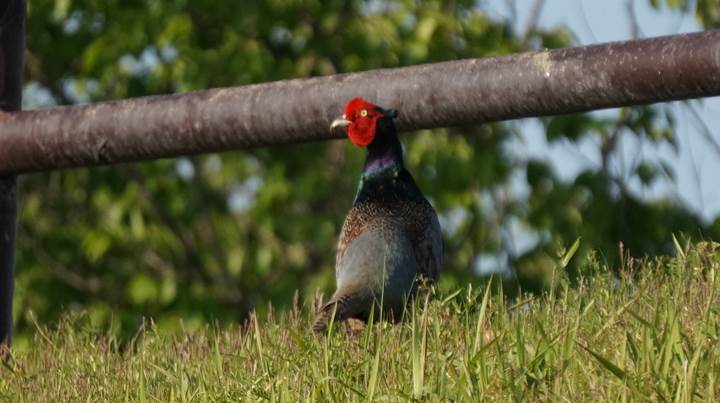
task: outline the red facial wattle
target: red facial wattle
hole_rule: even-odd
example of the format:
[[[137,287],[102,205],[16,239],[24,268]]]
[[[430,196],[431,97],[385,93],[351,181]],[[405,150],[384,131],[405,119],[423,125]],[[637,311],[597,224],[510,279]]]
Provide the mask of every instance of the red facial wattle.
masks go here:
[[[370,144],[375,138],[377,122],[381,116],[379,115],[356,118],[348,128],[348,136],[355,145],[360,147],[364,147]]]
[[[377,123],[383,114],[379,112],[374,104],[370,103],[359,97],[349,101],[346,105],[344,111],[344,117],[351,122],[347,129],[348,136],[355,146],[364,147],[370,144],[376,135]]]

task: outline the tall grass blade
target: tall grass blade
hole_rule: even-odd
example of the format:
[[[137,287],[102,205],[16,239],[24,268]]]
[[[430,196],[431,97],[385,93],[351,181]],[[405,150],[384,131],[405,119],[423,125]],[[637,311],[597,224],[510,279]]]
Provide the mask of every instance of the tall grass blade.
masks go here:
[[[492,286],[493,277],[491,277],[487,284],[481,305],[476,325],[474,340],[472,350],[473,357],[478,351],[482,343],[482,330],[483,324],[485,320],[485,316],[490,294],[491,284]]]
[[[622,369],[613,363],[608,359],[592,350],[579,342],[576,342],[576,344],[593,356],[601,365],[609,371],[616,377],[623,382],[628,382],[628,376],[626,372]]]
[[[578,250],[580,246],[582,237],[578,237],[574,242],[568,251],[564,255],[561,259],[561,268],[566,268],[570,261],[571,260]]]

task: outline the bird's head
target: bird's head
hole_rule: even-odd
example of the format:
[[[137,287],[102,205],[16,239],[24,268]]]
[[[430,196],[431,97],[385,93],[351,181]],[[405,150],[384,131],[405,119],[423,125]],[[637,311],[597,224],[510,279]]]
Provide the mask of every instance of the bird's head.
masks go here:
[[[383,109],[359,97],[349,100],[344,109],[344,114],[339,118],[333,121],[330,128],[331,132],[342,129],[345,130],[348,137],[357,147],[364,147],[373,142],[379,130],[377,126],[382,126],[382,123],[388,121],[392,124],[392,119],[398,116],[398,112],[393,109]]]

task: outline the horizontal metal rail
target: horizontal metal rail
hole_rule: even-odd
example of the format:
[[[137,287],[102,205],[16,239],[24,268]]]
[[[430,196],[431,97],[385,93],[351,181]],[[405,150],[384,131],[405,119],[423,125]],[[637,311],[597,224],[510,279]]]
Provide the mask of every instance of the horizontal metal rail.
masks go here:
[[[407,67],[284,81],[163,96],[147,97],[34,111],[23,111],[0,116],[0,174],[6,174],[152,159],[192,154],[330,139],[329,124],[339,114],[344,103],[352,97],[362,96],[382,106],[400,110],[399,130],[411,130],[482,123],[523,117],[553,115],[605,108],[720,95],[720,32],[712,31],[573,48],[531,52],[499,57],[453,61]]]

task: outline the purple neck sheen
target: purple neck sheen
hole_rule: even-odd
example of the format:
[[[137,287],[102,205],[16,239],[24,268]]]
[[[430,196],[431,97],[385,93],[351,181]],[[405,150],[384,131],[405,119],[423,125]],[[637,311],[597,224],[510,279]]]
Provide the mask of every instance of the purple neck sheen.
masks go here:
[[[373,155],[369,154],[364,167],[363,172],[367,174],[371,174],[383,171],[401,165],[394,154],[392,152],[388,152],[380,155]]]
[[[382,119],[378,124],[377,134],[371,143],[367,147],[366,159],[363,171],[364,175],[371,175],[389,170],[395,168],[402,168],[404,164],[402,146],[397,136],[394,125],[391,119]]]

